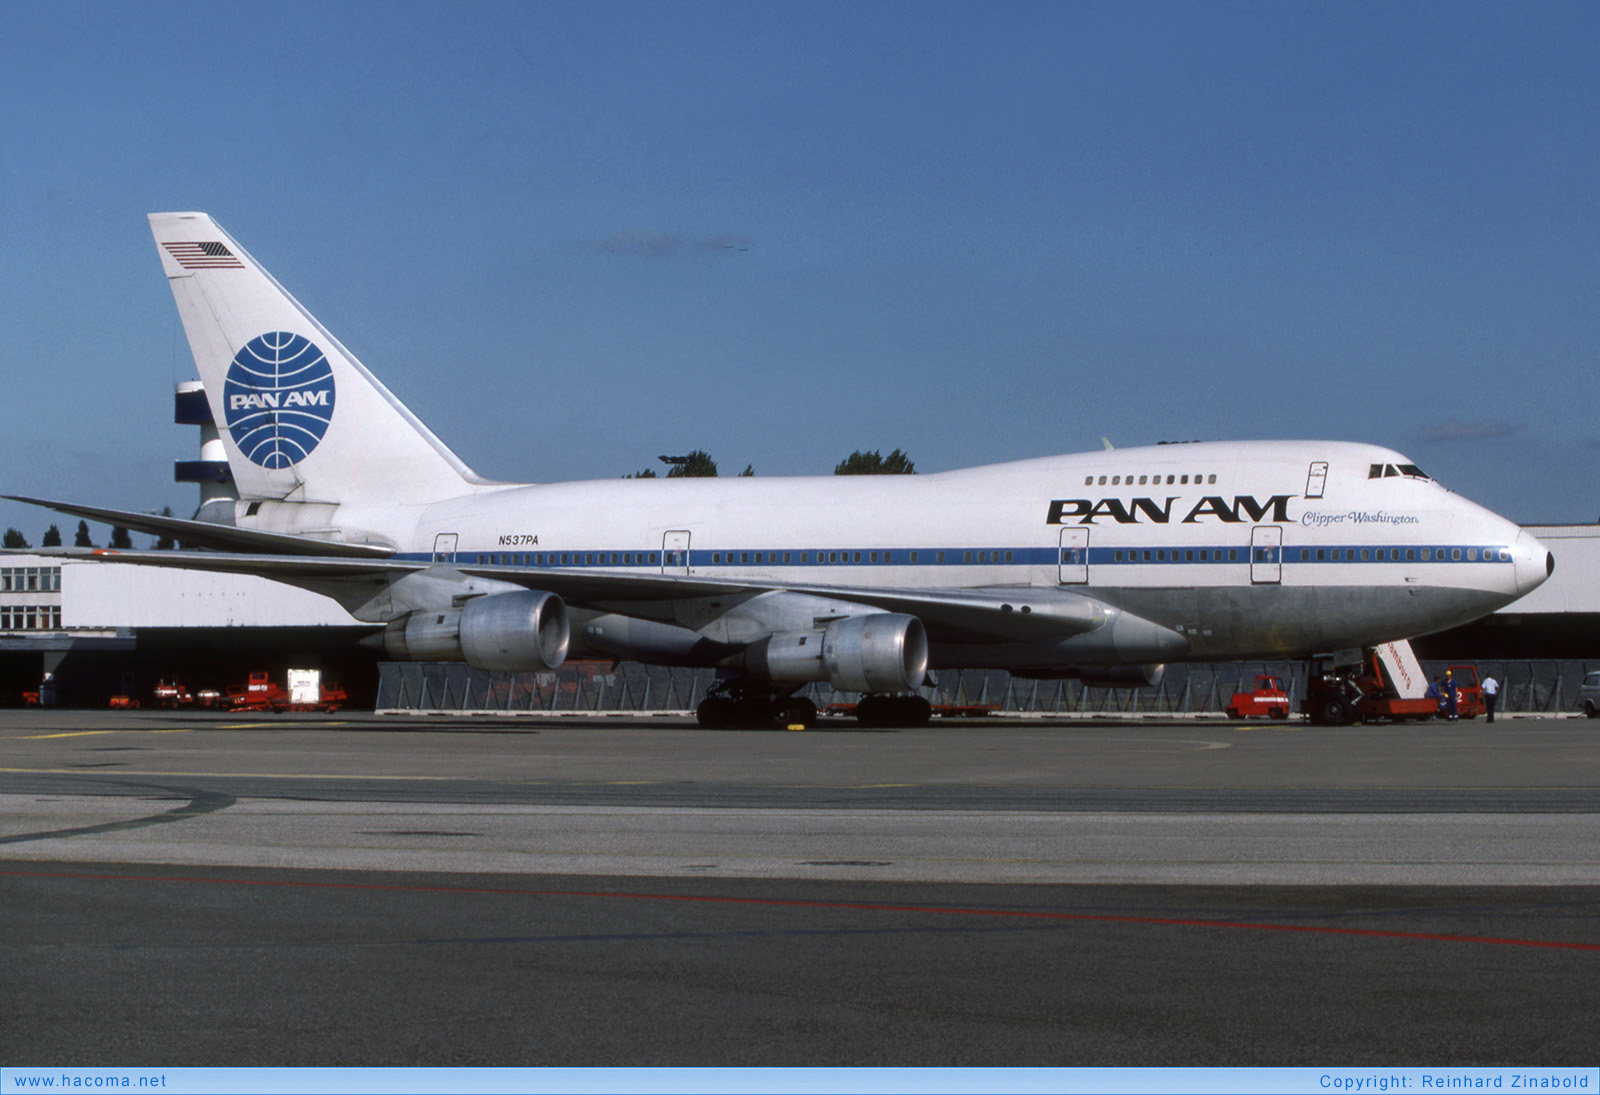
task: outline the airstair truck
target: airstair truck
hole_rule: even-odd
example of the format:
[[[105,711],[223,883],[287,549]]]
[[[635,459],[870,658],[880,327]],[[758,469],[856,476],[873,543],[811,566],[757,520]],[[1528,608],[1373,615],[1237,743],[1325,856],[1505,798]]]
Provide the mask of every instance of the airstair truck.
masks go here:
[[[1345,725],[1359,721],[1398,721],[1431,719],[1437,712],[1437,699],[1427,696],[1428,680],[1408,641],[1401,640],[1372,647],[1313,657],[1301,711],[1319,725]]]

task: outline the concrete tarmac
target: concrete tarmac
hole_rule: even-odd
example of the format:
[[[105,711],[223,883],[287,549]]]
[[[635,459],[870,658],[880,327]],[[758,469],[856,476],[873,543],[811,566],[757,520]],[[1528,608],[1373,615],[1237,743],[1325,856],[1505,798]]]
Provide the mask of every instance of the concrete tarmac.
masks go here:
[[[1587,1062],[1600,1038],[1600,737],[1582,719],[1330,729],[1298,724],[996,721],[891,732],[712,733],[678,720],[531,721],[31,711],[0,713],[0,1057],[23,1064],[1458,1064]]]

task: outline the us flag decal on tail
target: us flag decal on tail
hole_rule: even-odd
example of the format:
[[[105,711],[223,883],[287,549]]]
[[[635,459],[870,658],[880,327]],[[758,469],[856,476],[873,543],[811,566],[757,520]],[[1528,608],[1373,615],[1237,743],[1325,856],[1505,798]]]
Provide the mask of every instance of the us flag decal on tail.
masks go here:
[[[242,263],[220,241],[199,242],[167,242],[163,245],[180,265],[186,269],[244,268]]]

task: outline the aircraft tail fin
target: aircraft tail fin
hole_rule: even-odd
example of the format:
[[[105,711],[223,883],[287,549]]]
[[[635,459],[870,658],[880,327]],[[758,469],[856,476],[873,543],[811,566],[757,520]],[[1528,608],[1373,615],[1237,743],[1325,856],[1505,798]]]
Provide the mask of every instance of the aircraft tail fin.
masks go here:
[[[371,502],[429,502],[462,494],[484,483],[387,389],[285,289],[205,213],[150,213],[149,221],[241,498],[326,503]]]

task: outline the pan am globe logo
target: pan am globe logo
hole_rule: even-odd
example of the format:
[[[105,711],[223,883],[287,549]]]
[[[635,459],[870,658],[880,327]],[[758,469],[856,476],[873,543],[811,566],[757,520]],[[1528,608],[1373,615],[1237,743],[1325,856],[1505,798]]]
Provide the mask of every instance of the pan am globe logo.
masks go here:
[[[332,417],[335,400],[335,385],[332,370],[322,351],[305,337],[288,332],[273,332],[254,338],[233,358],[224,386],[225,423],[238,449],[252,462],[270,470],[287,468],[307,458],[325,436]]]

